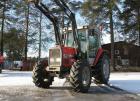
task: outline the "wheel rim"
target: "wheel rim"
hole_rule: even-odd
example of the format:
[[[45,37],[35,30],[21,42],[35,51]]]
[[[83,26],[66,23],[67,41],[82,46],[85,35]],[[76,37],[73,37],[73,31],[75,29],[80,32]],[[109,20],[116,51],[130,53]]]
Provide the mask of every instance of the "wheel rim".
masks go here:
[[[86,67],[83,69],[82,76],[82,83],[85,87],[86,86],[89,84],[90,80],[90,69],[89,71],[88,67]]]
[[[49,75],[45,74],[43,78],[42,76],[43,81],[45,82],[49,82],[51,78]]]
[[[107,59],[104,60],[103,68],[103,72],[105,79],[108,79],[109,77],[109,70],[110,72],[109,67],[109,63]]]

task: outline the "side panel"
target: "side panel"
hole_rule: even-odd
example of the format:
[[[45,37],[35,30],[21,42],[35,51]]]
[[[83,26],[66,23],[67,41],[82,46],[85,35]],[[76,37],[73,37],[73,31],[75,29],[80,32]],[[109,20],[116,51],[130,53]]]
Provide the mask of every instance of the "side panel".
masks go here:
[[[104,51],[102,48],[99,48],[94,62],[93,65],[94,67],[96,65],[99,59],[100,58]]]
[[[71,67],[72,65],[76,60],[74,58],[77,52],[78,51],[74,48],[70,47],[62,47],[62,55],[63,53],[62,59],[62,63],[63,67]]]

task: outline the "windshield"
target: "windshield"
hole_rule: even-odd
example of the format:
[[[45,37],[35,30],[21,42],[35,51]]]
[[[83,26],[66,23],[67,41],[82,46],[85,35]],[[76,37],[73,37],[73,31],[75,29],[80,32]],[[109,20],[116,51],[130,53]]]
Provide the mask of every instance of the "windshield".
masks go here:
[[[69,47],[74,47],[74,40],[72,32],[68,32],[66,35],[66,40],[65,45]]]
[[[84,30],[80,29],[79,31],[78,29],[78,39],[80,42],[81,46],[81,50],[82,52],[86,52],[87,48],[86,37],[86,30]],[[66,35],[65,45],[69,47],[75,47],[74,39],[73,35],[71,31],[69,31]]]
[[[78,33],[78,38],[80,42],[81,46],[81,50],[84,54],[87,50],[87,41],[86,34],[86,30],[79,30]]]

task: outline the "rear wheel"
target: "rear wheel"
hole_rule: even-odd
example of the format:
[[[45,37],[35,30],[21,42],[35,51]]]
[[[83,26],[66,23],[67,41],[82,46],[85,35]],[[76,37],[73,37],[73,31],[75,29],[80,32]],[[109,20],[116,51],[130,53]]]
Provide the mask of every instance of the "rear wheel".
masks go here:
[[[95,83],[102,84],[108,84],[110,73],[110,65],[109,58],[105,53],[99,60],[96,66],[96,71],[94,72],[97,72],[93,74],[95,74],[94,79],[95,77]]]
[[[91,70],[89,65],[87,61],[82,61],[80,60],[76,62],[72,65],[72,67],[70,71],[70,82],[74,90],[74,91],[79,92],[84,92],[82,93],[88,92],[89,87],[90,89],[91,79]]]
[[[37,87],[45,88],[49,88],[53,81],[54,77],[49,74],[50,73],[45,70],[46,66],[45,64],[40,62],[41,63],[37,64],[33,70],[33,77],[32,75],[33,81]]]

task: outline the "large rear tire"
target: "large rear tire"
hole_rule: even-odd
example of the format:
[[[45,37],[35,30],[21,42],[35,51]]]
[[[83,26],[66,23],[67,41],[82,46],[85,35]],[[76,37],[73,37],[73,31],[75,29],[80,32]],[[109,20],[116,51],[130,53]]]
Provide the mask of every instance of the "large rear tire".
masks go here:
[[[39,62],[41,63],[37,64],[33,70],[33,75],[32,76],[34,84],[38,87],[45,88],[49,88],[53,81],[54,77],[49,74],[49,72],[47,72],[45,68],[46,66],[43,62]]]
[[[109,57],[105,54],[103,54],[103,55],[99,60],[96,66],[96,70],[94,74],[95,74],[94,79],[95,77],[95,83],[98,84],[108,84],[109,79],[110,75],[110,64]]]
[[[91,70],[89,65],[87,61],[78,60],[78,61],[73,64],[71,69],[70,72],[70,83],[72,86],[74,90],[74,91],[79,92],[83,92],[84,93],[88,92],[89,88],[90,88],[91,80]]]

